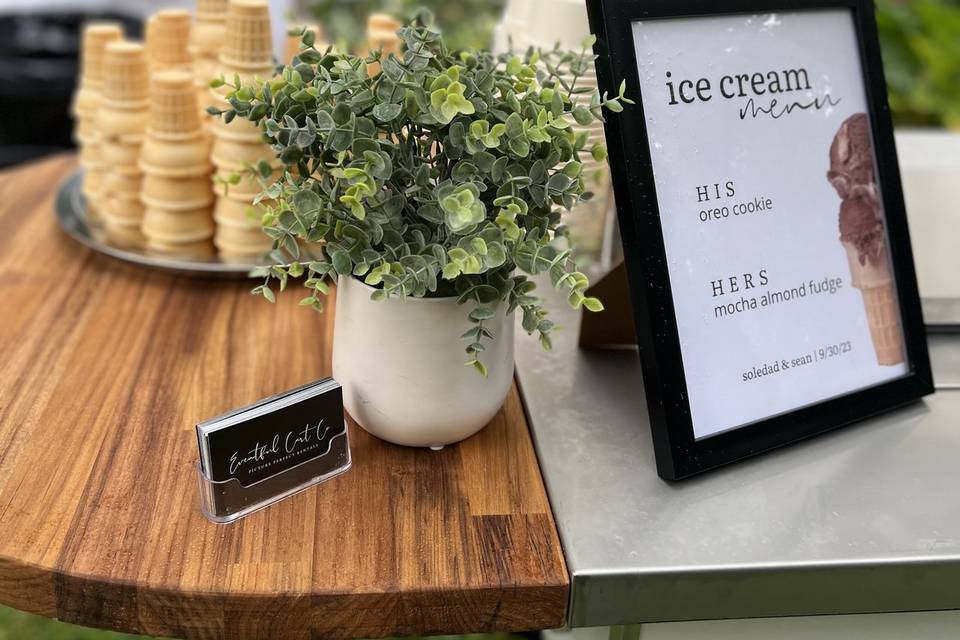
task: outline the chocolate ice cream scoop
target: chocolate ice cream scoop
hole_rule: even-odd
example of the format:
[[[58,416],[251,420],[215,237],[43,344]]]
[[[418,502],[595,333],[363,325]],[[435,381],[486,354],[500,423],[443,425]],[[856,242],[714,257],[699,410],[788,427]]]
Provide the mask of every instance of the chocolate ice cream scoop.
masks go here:
[[[832,143],[830,150],[830,168],[827,177],[842,199],[869,194],[872,198],[876,197],[876,182],[869,121],[866,113],[856,113],[842,123]]]
[[[885,241],[883,223],[875,206],[864,197],[855,197],[843,200],[840,210],[839,223],[841,241],[854,245],[857,249],[860,263],[865,265],[868,260],[874,263],[879,262],[883,253]]]

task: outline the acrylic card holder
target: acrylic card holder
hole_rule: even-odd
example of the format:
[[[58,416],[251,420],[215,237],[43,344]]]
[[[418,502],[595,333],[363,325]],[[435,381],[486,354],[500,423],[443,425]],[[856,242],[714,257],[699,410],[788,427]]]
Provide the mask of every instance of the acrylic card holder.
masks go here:
[[[330,435],[326,448],[319,454],[294,466],[245,486],[236,477],[221,481],[213,481],[205,475],[199,462],[197,466],[201,511],[210,521],[220,524],[230,523],[276,502],[343,473],[351,467],[351,458],[347,425],[343,423],[341,430]]]

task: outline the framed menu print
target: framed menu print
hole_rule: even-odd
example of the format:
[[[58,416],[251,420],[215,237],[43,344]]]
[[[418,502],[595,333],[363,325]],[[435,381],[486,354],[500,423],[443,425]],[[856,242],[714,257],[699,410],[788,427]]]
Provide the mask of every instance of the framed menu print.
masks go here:
[[[933,387],[871,1],[729,0],[588,0],[601,88],[614,95],[622,79],[635,104],[607,119],[606,133],[659,472],[663,478],[677,479],[853,422],[932,393]]]

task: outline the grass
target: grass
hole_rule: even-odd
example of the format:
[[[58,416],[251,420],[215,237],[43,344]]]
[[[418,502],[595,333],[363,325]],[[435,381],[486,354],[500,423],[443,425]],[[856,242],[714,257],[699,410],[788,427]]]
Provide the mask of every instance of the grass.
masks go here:
[[[0,640],[147,640],[146,636],[127,634],[100,630],[61,622],[22,612],[12,608],[0,606]],[[438,636],[430,640],[528,640],[529,636],[509,634],[495,634],[485,635],[478,634],[459,636]]]
[[[144,640],[145,636],[132,635],[99,630],[65,623],[22,612],[15,609],[0,606],[0,640]]]

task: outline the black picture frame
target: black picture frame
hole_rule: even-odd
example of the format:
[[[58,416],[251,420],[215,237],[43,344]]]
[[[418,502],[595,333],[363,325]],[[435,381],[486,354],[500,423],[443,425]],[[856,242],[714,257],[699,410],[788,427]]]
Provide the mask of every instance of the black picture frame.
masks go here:
[[[708,0],[587,0],[590,27],[597,39],[594,49],[600,90],[615,96],[621,80],[626,82],[626,94],[636,102],[617,114],[610,114],[605,125],[614,190],[630,288],[658,472],[666,480],[680,479],[853,423],[916,400],[934,391],[921,306],[915,273],[872,0],[729,0],[719,3]],[[889,248],[898,295],[909,372],[904,376],[698,440],[694,433],[649,146],[632,27],[636,20],[746,14],[759,14],[838,9],[852,11],[861,58],[861,67],[872,129],[877,175],[886,217]]]

